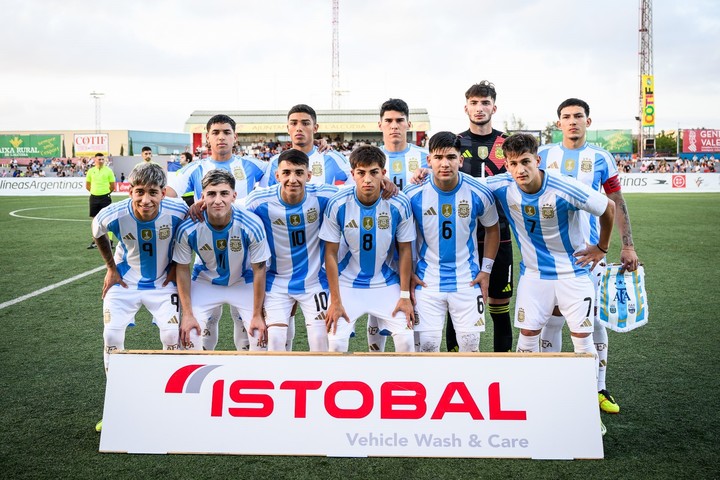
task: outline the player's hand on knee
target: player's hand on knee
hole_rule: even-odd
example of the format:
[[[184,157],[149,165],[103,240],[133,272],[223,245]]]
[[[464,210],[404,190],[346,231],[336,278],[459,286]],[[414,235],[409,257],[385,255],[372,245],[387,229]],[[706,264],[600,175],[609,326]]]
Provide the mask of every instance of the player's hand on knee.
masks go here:
[[[258,317],[253,317],[250,323],[248,332],[251,337],[258,339],[258,346],[263,347],[267,346],[267,327],[265,322],[261,315]]]
[[[191,334],[194,329],[197,335],[201,337],[201,332],[200,325],[192,314],[187,313],[182,315],[180,330],[180,344],[184,347],[188,347],[191,343]]]
[[[331,301],[327,311],[326,319],[326,323],[327,331],[335,334],[337,330],[337,323],[339,322],[340,318],[344,318],[350,324],[350,319],[341,303]]]
[[[392,313],[392,315],[394,318],[397,312],[401,312],[405,314],[408,328],[412,329],[414,324],[414,313],[413,302],[409,299],[404,299],[402,298],[398,300],[395,308]]]

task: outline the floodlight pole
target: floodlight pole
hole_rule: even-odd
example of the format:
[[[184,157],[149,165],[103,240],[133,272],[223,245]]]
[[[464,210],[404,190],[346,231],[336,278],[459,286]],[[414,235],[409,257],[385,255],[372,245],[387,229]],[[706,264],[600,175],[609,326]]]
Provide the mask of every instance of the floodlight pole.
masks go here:
[[[95,100],[95,125],[96,133],[101,133],[101,100],[105,93],[101,93],[93,91],[89,95]]]

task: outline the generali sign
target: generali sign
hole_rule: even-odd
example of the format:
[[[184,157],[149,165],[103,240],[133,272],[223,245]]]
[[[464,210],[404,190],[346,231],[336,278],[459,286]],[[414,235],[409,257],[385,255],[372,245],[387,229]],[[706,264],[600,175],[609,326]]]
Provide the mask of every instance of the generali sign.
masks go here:
[[[235,352],[204,354],[185,352],[122,352],[111,355],[100,446],[101,452],[154,453],[196,453],[274,455],[466,457],[514,457],[548,459],[603,458],[593,357],[570,354],[351,354],[282,354]]]

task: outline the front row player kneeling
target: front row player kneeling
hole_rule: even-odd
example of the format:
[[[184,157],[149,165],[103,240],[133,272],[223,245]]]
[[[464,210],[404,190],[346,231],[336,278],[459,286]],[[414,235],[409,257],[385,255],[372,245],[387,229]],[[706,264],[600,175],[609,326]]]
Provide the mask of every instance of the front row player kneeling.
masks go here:
[[[518,352],[540,352],[539,335],[543,326],[548,322],[556,304],[566,319],[576,353],[589,353],[598,358],[593,341],[595,290],[590,270],[603,259],[608,248],[614,219],[614,202],[575,179],[539,169],[538,145],[534,136],[526,134],[515,134],[506,140],[503,146],[508,173],[494,176],[488,179],[488,185],[505,211],[514,233],[522,256],[515,311],[515,327],[521,329],[517,347]],[[580,209],[600,218],[599,242],[595,245],[587,245],[584,240],[583,227],[584,217]],[[605,434],[605,427],[601,424],[601,431]]]
[[[178,329],[179,319],[177,290],[171,275],[171,254],[177,231],[189,208],[180,200],[165,198],[166,175],[160,166],[154,163],[144,163],[135,167],[128,177],[130,185],[129,198],[106,207],[93,219],[92,234],[107,268],[102,292],[104,324],[104,365],[107,373],[110,353],[117,350],[124,350],[125,331],[127,327],[133,325],[136,314],[143,304],[153,316],[153,323],[158,326],[163,347],[167,350],[178,349]],[[114,258],[107,233],[112,233],[118,240]],[[102,419],[95,427],[98,432],[102,427]]]

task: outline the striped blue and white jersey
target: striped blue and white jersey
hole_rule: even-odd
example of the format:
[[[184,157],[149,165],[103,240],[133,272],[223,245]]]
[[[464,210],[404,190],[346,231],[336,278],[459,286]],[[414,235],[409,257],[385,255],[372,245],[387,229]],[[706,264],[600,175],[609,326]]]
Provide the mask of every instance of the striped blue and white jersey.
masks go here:
[[[198,222],[189,219],[182,223],[178,231],[173,260],[179,264],[188,265],[192,259],[192,252],[196,253],[191,279],[224,286],[231,286],[241,283],[250,284],[253,280],[252,264],[265,262],[271,257],[262,221],[255,215],[244,208],[233,205],[231,222],[221,230],[215,229],[208,221],[206,212],[204,221]]]
[[[307,293],[318,288],[318,284],[327,289],[327,280],[323,266],[324,254],[324,244],[318,236],[328,202],[337,191],[337,187],[330,185],[306,185],[305,199],[296,205],[290,205],[283,201],[280,194],[280,185],[276,184],[270,187],[257,189],[246,198],[246,207],[260,218],[264,226],[271,255],[266,277],[266,290],[292,294]]]
[[[309,184],[321,184],[340,185],[345,184],[354,185],[349,161],[344,155],[336,151],[328,151],[322,154],[314,147],[308,155],[309,159],[309,169],[312,174]],[[278,168],[279,153],[273,157],[269,162],[269,166],[261,182],[260,186],[271,186],[277,184],[277,180],[275,174]]]
[[[499,220],[492,193],[480,180],[460,172],[458,185],[451,192],[445,192],[436,187],[431,175],[421,185],[408,185],[404,191],[409,198],[413,215],[417,226],[417,244],[418,260],[415,274],[427,284],[427,291],[450,292],[471,288],[469,284],[473,281],[480,271],[479,258],[477,250],[477,229],[496,224]]]
[[[520,265],[520,274],[543,279],[567,278],[589,274],[590,268],[577,265],[573,254],[587,245],[583,229],[587,221],[584,211],[596,216],[602,215],[607,208],[608,200],[605,196],[595,191],[573,178],[545,171],[541,188],[536,194],[527,194],[520,189],[509,173],[505,173],[488,178],[487,184],[492,190],[505,211],[517,241],[522,258]]]
[[[180,199],[165,198],[161,200],[158,214],[154,219],[146,222],[137,219],[133,213],[131,199],[121,201],[104,208],[94,219],[92,225],[92,234],[96,239],[110,231],[118,240],[114,258],[119,273],[128,287],[140,290],[160,288],[165,281],[171,262],[174,243],[177,231],[188,212],[188,206]]]
[[[574,178],[596,191],[600,191],[603,185],[618,174],[616,163],[611,154],[600,147],[586,143],[578,149],[567,149],[560,143],[541,146],[538,151],[541,161],[539,167],[544,170],[551,172],[557,172]],[[599,239],[599,225],[597,217],[587,214],[583,214],[588,220],[583,230],[589,244],[596,244]]]
[[[400,280],[393,257],[395,242],[413,242],[416,238],[416,232],[408,198],[402,192],[386,201],[380,197],[372,206],[363,205],[356,197],[356,187],[341,190],[331,199],[326,211],[320,234],[322,240],[343,245],[343,255],[338,260],[340,285],[357,288],[374,288],[397,284]]]
[[[245,198],[254,188],[256,184],[260,182],[266,172],[268,166],[266,162],[257,159],[253,157],[241,157],[233,155],[230,160],[222,162],[213,160],[209,158],[199,161],[193,162],[179,170],[175,176],[170,176],[168,185],[180,196],[186,193],[193,192],[196,201],[202,196],[202,179],[207,172],[216,169],[226,170],[234,175],[236,182],[235,190],[239,199]]]
[[[427,162],[428,150],[415,145],[408,145],[408,147],[402,151],[398,152],[391,152],[382,147],[382,151],[385,153],[387,160],[386,169],[388,178],[401,190],[408,184],[414,173],[419,168],[429,168]]]

